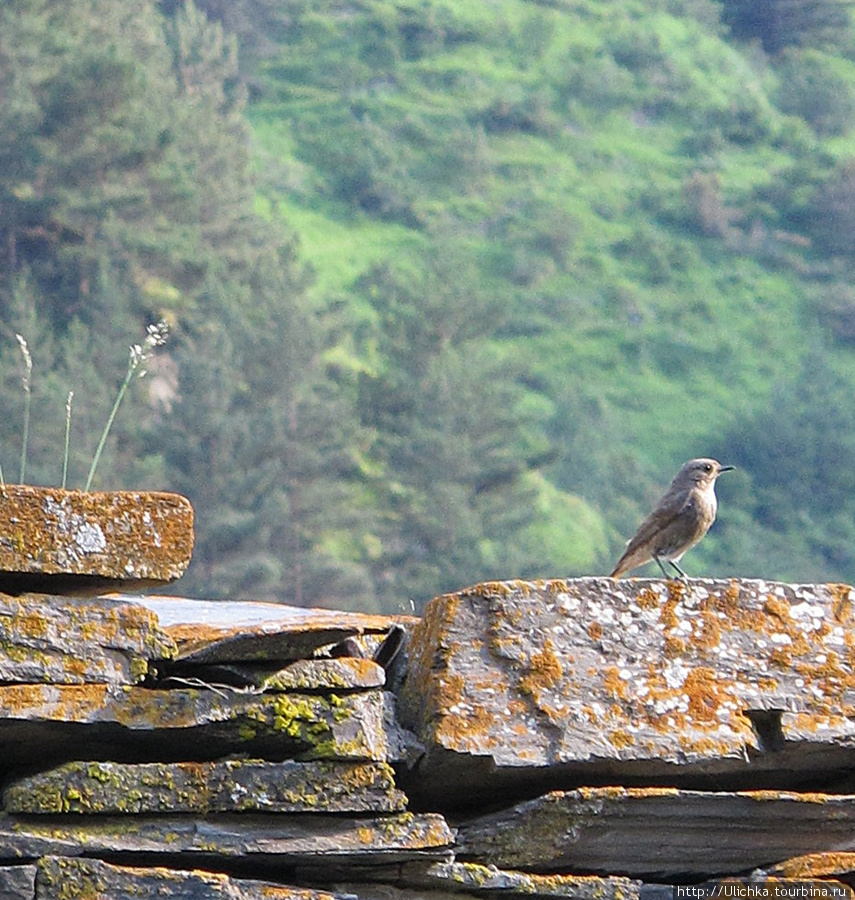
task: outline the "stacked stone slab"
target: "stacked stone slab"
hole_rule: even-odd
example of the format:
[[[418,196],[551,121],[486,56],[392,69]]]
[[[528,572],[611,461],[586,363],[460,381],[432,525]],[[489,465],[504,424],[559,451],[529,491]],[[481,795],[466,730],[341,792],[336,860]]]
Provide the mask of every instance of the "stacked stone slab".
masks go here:
[[[855,634],[853,630],[853,589],[844,585],[786,585],[753,580],[630,581],[590,578],[564,581],[490,583],[432,600],[414,631],[408,677],[402,696],[401,716],[425,745],[425,754],[405,786],[413,800],[454,815],[458,827],[455,860],[542,874],[626,875],[641,882],[641,894],[658,885],[747,875],[852,880],[855,869]]]
[[[85,596],[17,591],[36,583],[76,590],[170,582],[186,567],[192,542],[192,514],[186,501],[167,495],[87,495],[7,486],[17,547],[40,547],[0,578],[0,662],[0,771],[3,787],[0,821],[0,896],[5,900],[85,897],[306,898],[334,896],[315,884],[335,878],[362,878],[374,868],[405,864],[419,870],[449,859],[453,834],[440,814],[410,812],[391,765],[407,751],[383,668],[369,656],[399,624],[388,618],[249,603],[211,604],[165,597]],[[352,656],[334,656],[344,641]]]
[[[610,900],[671,900],[674,885],[728,879],[821,879],[828,889],[855,880],[855,649],[852,588],[840,585],[793,586],[746,580],[672,582],[594,578],[560,581],[487,583],[432,600],[420,620],[234,601],[217,603],[163,596],[102,593],[165,584],[182,574],[192,550],[192,510],[184,499],[162,494],[102,495],[0,486],[0,898],[11,900],[182,898],[390,900],[526,896]]]

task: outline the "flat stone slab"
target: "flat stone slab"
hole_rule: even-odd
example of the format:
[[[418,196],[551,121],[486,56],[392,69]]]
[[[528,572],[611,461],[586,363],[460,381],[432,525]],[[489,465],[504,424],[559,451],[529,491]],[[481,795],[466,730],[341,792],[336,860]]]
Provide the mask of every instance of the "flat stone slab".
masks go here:
[[[281,667],[281,663],[247,662],[215,663],[185,668],[159,679],[158,686],[167,687],[181,685],[194,686],[210,685],[228,687],[254,688],[260,691],[283,692],[335,693],[373,689],[385,686],[386,674],[382,666],[369,659],[357,657],[321,658],[300,659]]]
[[[101,598],[74,598],[29,594],[18,596],[0,594],[0,682],[81,684],[87,683],[134,684],[144,677],[151,661],[163,659],[175,654],[177,648],[171,638],[160,629],[156,616],[150,611],[131,602]]]
[[[575,875],[539,875],[470,863],[451,862],[436,864],[429,868],[425,877],[418,880],[421,887],[443,888],[469,892],[475,894],[520,894],[529,897],[564,897],[576,900],[636,900],[639,896],[640,882],[621,877],[609,878]]]
[[[406,810],[406,796],[395,788],[393,769],[385,763],[299,762],[292,760],[281,762],[239,759],[204,763],[191,762],[134,764],[76,761],[16,781],[4,791],[3,807],[7,812],[37,814],[114,814],[243,812],[398,812]]]
[[[415,897],[426,900],[442,900],[463,896],[524,896],[528,898],[573,898],[577,900],[640,900],[642,883],[627,878],[574,875],[539,875],[472,863],[452,862],[439,862],[427,867],[414,868],[405,864],[388,873],[388,881],[397,886],[348,883],[336,885],[336,889],[352,893],[361,900],[411,900]],[[383,870],[374,870],[372,878],[383,879]]]
[[[333,659],[322,659],[300,660],[264,678],[261,683],[264,690],[289,692],[300,691],[340,691],[363,690],[383,687],[386,681],[384,669],[370,659],[341,657]]]
[[[535,872],[575,871],[598,874],[620,873],[647,880],[694,879],[748,871],[776,861],[817,851],[855,851],[855,796],[766,791],[708,793],[662,788],[630,788],[608,787],[555,792],[461,825],[458,834],[457,859]]]
[[[59,857],[46,857],[38,862],[36,880],[36,900],[70,900],[74,898],[109,898],[113,900],[167,900],[173,898],[184,900],[336,900],[336,895],[328,892],[287,886],[260,881],[234,878],[215,872],[174,870],[161,867],[138,867],[114,865],[102,861]]]
[[[418,774],[405,786],[410,794],[442,804],[476,804],[504,786],[521,791],[595,783],[658,783],[690,786],[721,785],[721,777],[755,779],[752,786],[791,784],[850,767],[855,740],[855,642],[852,619],[855,590],[845,585],[789,585],[753,580],[666,580],[583,578],[563,581],[489,583],[431,600],[410,639],[410,670],[401,697],[401,718],[428,748]]]
[[[387,633],[395,623],[415,624],[417,619],[410,617],[395,617],[289,606],[282,604],[246,601],[228,602],[157,596],[141,596],[136,600],[156,613],[162,626],[178,644],[179,651],[175,660],[185,664],[201,664],[255,661],[286,661],[309,657],[319,648],[355,636]]]
[[[201,818],[187,815],[163,816],[17,816],[0,813],[0,860],[14,860],[55,855],[72,857],[109,855],[119,853],[140,853],[176,867],[191,868],[214,864],[218,869],[245,860],[260,868],[317,864],[336,866],[394,865],[423,859],[428,862],[450,860],[454,834],[441,815],[405,813],[385,816],[364,816],[236,813]]]
[[[386,695],[376,690],[341,695],[269,694],[192,689],[155,690],[144,688],[93,684],[76,686],[40,685],[0,686],[0,769],[30,764],[36,755],[43,766],[74,758],[105,759],[137,762],[207,760],[237,754],[274,759],[291,758],[332,760],[386,761],[390,754],[390,740],[395,724],[388,714]]]
[[[194,541],[192,505],[185,497],[172,493],[136,492],[84,492],[32,486],[7,484],[0,487],[0,591],[11,594],[30,592],[58,594],[97,593],[115,589],[132,590],[170,583],[182,575],[190,562]]]

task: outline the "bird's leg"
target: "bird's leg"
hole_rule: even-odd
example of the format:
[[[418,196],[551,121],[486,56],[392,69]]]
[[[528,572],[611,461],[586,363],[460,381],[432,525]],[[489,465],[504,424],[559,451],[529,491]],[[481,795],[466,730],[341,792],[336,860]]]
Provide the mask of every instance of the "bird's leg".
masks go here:
[[[667,580],[671,580],[671,577],[668,572],[665,568],[660,557],[656,554],[654,554],[653,557],[662,572],[665,579]]]
[[[656,561],[666,580],[672,580],[673,576],[667,571],[661,559],[658,555],[654,554],[653,558]],[[688,581],[688,577],[678,565],[673,560],[668,560],[669,564],[674,568],[683,580]]]
[[[670,565],[678,572],[680,577],[685,581],[688,581],[688,577],[684,571],[677,565],[677,563],[672,560],[669,560]]]

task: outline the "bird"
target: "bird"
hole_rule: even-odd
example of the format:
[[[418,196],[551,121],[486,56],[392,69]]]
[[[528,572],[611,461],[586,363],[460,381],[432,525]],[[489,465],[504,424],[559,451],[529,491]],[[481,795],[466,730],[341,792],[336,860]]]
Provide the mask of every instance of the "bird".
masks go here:
[[[735,466],[723,465],[712,458],[699,458],[690,460],[684,464],[661,499],[633,536],[610,576],[616,579],[651,560],[655,560],[667,580],[671,578],[663,563],[666,559],[683,580],[688,578],[678,564],[681,557],[701,540],[715,520],[718,505],[714,491],[717,478],[724,472],[733,470]]]

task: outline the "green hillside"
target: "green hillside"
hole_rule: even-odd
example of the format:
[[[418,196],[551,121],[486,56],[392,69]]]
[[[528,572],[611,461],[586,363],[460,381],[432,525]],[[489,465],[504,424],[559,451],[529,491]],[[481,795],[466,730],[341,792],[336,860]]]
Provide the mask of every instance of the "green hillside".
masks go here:
[[[739,5],[709,2],[539,3],[510,1],[485,6],[458,2],[295,5],[282,45],[255,66],[257,95],[249,108],[265,210],[293,226],[318,277],[312,295],[321,305],[331,298],[362,310],[366,299],[360,280],[380,262],[410,282],[436,259],[456,260],[439,274],[462,306],[485,291],[503,314],[477,336],[526,394],[519,402],[558,456],[537,479],[539,520],[528,525],[551,555],[541,573],[603,571],[652,499],[686,457],[714,452],[740,465],[740,474],[719,486],[724,502],[719,525],[695,555],[693,570],[780,578],[853,578],[851,499],[842,510],[823,498],[852,464],[852,346],[843,322],[854,308],[847,281],[852,256],[827,221],[829,198],[845,190],[845,165],[851,149],[855,79],[851,22],[843,41],[825,26],[845,10],[833,3],[811,21],[791,21],[792,34],[775,53],[763,52],[761,31],[740,34]],[[359,371],[374,366],[370,349],[349,339],[335,349]],[[847,195],[838,224],[851,229],[852,195]],[[791,486],[805,479],[817,492]],[[841,530],[831,551],[829,529]],[[772,519],[768,504],[784,506]]]
[[[101,484],[180,488],[197,506],[199,548],[182,591],[396,610],[477,579],[606,573],[640,519],[685,459],[710,454],[739,467],[719,484],[720,520],[684,564],[689,573],[855,581],[855,168],[855,41],[848,3],[724,0],[430,2],[269,0],[165,2],[90,0],[92,27],[107,32],[100,58],[79,25],[50,2],[20,1],[7,14],[5,78],[19,89],[0,117],[18,141],[0,149],[0,199],[28,228],[5,228],[6,270],[0,294],[8,336],[23,330],[48,356],[56,397],[82,357],[95,359],[89,417],[95,422],[112,397],[105,344],[122,346],[138,324],[166,315],[175,326],[176,403],[126,416],[110,445]],[[15,458],[20,426],[16,347],[0,349],[3,465]],[[59,425],[45,399],[40,421],[57,422],[33,451],[33,477],[51,480]],[[89,176],[57,165],[59,137],[71,146],[75,127],[94,139],[77,153]],[[39,70],[22,45],[45,46],[44,17],[52,20],[54,71]],[[123,96],[93,96],[90,87],[107,65],[122,73]],[[128,37],[118,9],[151,44],[146,53]],[[77,84],[80,114],[62,117]],[[112,172],[111,190],[91,172]]]

